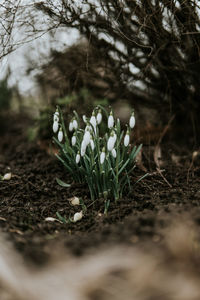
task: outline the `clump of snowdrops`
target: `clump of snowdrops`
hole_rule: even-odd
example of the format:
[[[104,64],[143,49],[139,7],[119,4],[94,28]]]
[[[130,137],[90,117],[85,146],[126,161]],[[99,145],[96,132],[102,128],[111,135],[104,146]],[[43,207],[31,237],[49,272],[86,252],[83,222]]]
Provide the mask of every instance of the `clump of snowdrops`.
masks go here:
[[[56,154],[57,158],[61,161],[73,178],[75,182],[83,183],[87,183],[90,192],[91,200],[105,198],[105,211],[107,211],[109,206],[110,200],[114,199],[116,201],[123,196],[124,192],[132,190],[133,184],[130,176],[135,166],[136,157],[142,146],[142,145],[137,146],[132,144],[130,140],[130,134],[135,125],[135,117],[133,111],[131,115],[125,131],[121,127],[120,120],[114,118],[112,110],[108,113],[103,106],[98,106],[93,111],[90,117],[84,116],[80,119],[76,111],[67,128],[65,126],[62,113],[58,106],[53,117],[53,131],[55,135],[53,139],[59,148],[59,154]],[[107,124],[107,132],[102,135],[101,131],[102,127],[101,123],[105,117]]]

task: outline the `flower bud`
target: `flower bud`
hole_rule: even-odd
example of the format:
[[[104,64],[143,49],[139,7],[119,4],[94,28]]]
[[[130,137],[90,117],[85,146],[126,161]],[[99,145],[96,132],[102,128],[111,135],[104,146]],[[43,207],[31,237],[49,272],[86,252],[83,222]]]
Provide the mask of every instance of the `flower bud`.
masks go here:
[[[81,145],[81,156],[83,157],[85,154],[87,146],[84,139],[83,138]]]
[[[105,159],[105,148],[103,148],[100,156],[100,163],[103,164]]]
[[[98,124],[100,124],[102,120],[102,116],[101,109],[99,109],[96,117],[97,123]]]
[[[53,116],[53,121],[55,122],[59,122],[59,115],[58,111],[56,111]]]
[[[73,128],[76,130],[78,127],[78,123],[76,119],[73,119]]]
[[[83,215],[82,211],[80,212],[78,212],[74,214],[73,221],[76,222],[82,219]]]
[[[124,146],[127,147],[128,146],[130,142],[130,137],[128,129],[124,138]]]
[[[134,112],[133,112],[130,118],[129,123],[130,128],[134,128],[135,124],[135,119]]]
[[[58,135],[58,141],[61,142],[62,142],[63,138],[63,132],[61,128],[60,129]]]
[[[84,134],[83,139],[85,141],[86,147],[90,142],[91,136],[89,131],[87,130]]]
[[[108,127],[109,129],[113,127],[114,125],[114,120],[112,111],[111,111],[109,116],[108,119]]]
[[[76,156],[76,163],[77,165],[80,161],[80,152],[78,152]]]
[[[117,154],[115,149],[113,147],[111,154],[112,152],[112,155],[115,159],[117,155]]]
[[[72,137],[71,142],[73,147],[76,143],[76,136],[75,133]]]
[[[97,122],[96,119],[94,111],[93,111],[92,115],[90,119],[90,123],[91,123],[94,129],[96,129]]]
[[[72,120],[69,124],[69,130],[70,132],[73,131],[74,127],[73,126],[73,122]]]
[[[90,140],[90,145],[93,152],[95,146],[94,143],[93,139]]]
[[[2,180],[10,180],[12,176],[12,174],[11,173],[7,173],[3,176]]]
[[[53,131],[55,134],[58,130],[59,126],[58,122],[54,121],[53,126]]]
[[[86,115],[83,115],[82,118],[85,124],[86,122],[87,124],[87,119]]]
[[[115,143],[115,139],[113,135],[111,135],[108,140],[107,143],[107,147],[108,151],[112,151],[112,150],[114,147]]]

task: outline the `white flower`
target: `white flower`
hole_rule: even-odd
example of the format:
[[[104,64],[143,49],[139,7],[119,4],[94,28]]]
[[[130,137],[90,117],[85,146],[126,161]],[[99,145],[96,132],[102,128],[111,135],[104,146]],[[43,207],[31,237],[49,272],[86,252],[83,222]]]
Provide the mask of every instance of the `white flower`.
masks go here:
[[[113,147],[114,149],[115,141],[116,141],[114,135],[113,136],[111,132],[111,135],[108,140],[107,143],[107,147],[108,151],[112,151]]]
[[[84,139],[83,138],[81,145],[81,156],[83,157],[85,154],[87,146]]]
[[[98,124],[100,124],[102,120],[102,116],[101,109],[99,109],[96,117],[97,123]]]
[[[93,111],[92,115],[90,119],[90,122],[95,130],[97,123],[94,111]]]
[[[53,131],[55,134],[58,130],[59,126],[58,122],[54,121],[53,126]]]
[[[59,142],[62,142],[63,138],[63,132],[61,128],[60,129],[58,134],[58,138]]]
[[[77,136],[73,135],[71,141],[73,147],[76,143],[76,137]]]
[[[88,122],[85,128],[85,132],[88,131],[92,131],[92,128],[90,124]]]
[[[93,139],[90,140],[90,145],[93,152],[95,146],[94,143]]]
[[[114,125],[114,120],[113,115],[111,110],[109,117],[108,118],[108,127],[109,129],[113,127]]]
[[[103,148],[100,156],[100,163],[103,164],[105,159],[105,148]]]
[[[80,201],[78,197],[74,196],[74,197],[68,199],[72,205],[77,206],[75,205],[80,205]]]
[[[78,123],[76,119],[73,119],[73,129],[75,129],[75,131],[78,127]]]
[[[127,147],[128,146],[130,142],[130,137],[128,129],[124,138],[124,146]]]
[[[135,124],[135,117],[133,112],[130,118],[129,123],[130,128],[134,128]]]
[[[73,128],[73,124],[72,120],[69,124],[69,130],[70,132],[73,131],[74,126]]]
[[[55,122],[59,122],[59,113],[60,112],[56,111],[53,116],[53,121]]]
[[[111,154],[112,152],[112,155],[115,159],[117,155],[117,154],[115,149],[113,147]]]
[[[86,115],[83,115],[82,118],[85,124],[86,122],[87,124],[87,119]]]
[[[87,146],[90,142],[91,136],[89,131],[87,130],[84,134],[83,139],[86,145]]]
[[[10,180],[12,176],[12,174],[11,173],[7,173],[3,176],[2,180]]]
[[[80,212],[78,212],[74,214],[73,221],[76,222],[82,219],[83,215],[82,211]]]
[[[80,161],[80,152],[78,152],[76,156],[76,163],[77,165]]]

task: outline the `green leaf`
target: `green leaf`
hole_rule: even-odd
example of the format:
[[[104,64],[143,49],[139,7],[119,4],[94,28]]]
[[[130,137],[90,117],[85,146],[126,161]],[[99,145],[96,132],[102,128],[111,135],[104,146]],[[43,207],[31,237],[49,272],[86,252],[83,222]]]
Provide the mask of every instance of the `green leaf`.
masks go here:
[[[56,179],[57,182],[60,186],[65,187],[71,187],[71,185],[66,183],[61,180],[57,178]]]

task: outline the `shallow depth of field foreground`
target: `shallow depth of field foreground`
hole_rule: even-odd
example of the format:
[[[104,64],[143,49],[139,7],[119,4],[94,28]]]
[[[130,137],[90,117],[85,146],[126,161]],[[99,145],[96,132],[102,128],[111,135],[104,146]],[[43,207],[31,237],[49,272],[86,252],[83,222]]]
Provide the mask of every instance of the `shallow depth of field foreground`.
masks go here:
[[[0,6],[0,300],[193,300],[200,300],[200,75],[200,54],[199,50],[200,36],[200,10],[199,1],[107,0],[66,1],[62,0],[26,1],[1,1]]]

